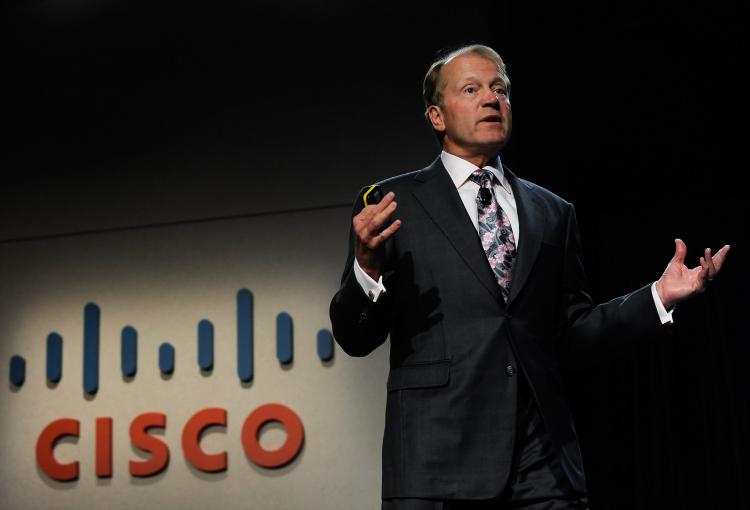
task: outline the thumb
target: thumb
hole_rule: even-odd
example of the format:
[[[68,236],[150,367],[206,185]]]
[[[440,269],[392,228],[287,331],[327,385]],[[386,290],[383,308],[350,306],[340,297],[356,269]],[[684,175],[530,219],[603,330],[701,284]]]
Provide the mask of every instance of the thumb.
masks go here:
[[[675,241],[675,252],[673,256],[672,261],[680,264],[684,263],[684,260],[687,252],[687,248],[685,243],[681,239],[677,238]]]

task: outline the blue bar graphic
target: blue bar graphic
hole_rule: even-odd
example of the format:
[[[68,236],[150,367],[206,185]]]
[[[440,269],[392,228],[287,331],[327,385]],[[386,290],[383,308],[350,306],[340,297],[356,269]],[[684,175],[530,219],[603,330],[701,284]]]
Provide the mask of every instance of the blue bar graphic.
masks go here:
[[[253,378],[253,295],[248,289],[240,289],[237,295],[237,337],[238,375],[240,380],[244,382],[250,382]]]
[[[46,376],[48,381],[52,383],[57,383],[60,381],[62,374],[62,350],[63,338],[57,333],[53,332],[48,335],[47,340]]]
[[[127,326],[123,328],[121,335],[121,368],[123,376],[128,377],[134,377],[137,371],[137,332],[132,326]]]
[[[168,343],[164,343],[160,345],[159,352],[159,367],[162,374],[168,375],[173,373],[174,369],[174,357],[175,359],[174,349],[172,345]]]
[[[321,329],[317,335],[317,350],[319,358],[323,361],[329,361],[333,358],[334,352],[333,338],[332,333],[325,329]]]
[[[98,391],[99,375],[99,349],[100,317],[100,308],[94,303],[88,303],[84,309],[84,334],[83,357],[83,383],[84,391],[88,394],[93,394]]]
[[[204,319],[199,322],[198,327],[198,363],[201,370],[210,370],[213,368],[214,342],[214,332],[212,323],[209,321]]]
[[[293,325],[291,316],[287,312],[282,312],[277,315],[276,325],[277,333],[277,357],[280,363],[287,364],[291,362],[293,358]]]
[[[15,355],[10,358],[10,383],[15,386],[22,386],[25,380],[26,365],[25,360],[22,356]]]

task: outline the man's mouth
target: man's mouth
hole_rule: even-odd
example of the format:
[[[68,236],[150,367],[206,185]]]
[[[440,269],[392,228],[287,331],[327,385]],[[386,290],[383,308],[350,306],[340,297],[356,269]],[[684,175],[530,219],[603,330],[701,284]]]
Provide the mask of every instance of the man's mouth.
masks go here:
[[[498,115],[491,115],[481,119],[480,122],[487,122],[502,123],[502,117]]]

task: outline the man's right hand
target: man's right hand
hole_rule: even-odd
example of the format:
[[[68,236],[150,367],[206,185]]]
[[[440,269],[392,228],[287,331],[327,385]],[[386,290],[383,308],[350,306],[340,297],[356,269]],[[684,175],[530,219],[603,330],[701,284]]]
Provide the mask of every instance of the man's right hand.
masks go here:
[[[355,246],[355,256],[361,269],[377,282],[380,277],[384,256],[384,244],[400,227],[401,221],[397,219],[386,228],[381,230],[397,207],[394,193],[389,191],[379,203],[367,206],[352,219],[353,229],[356,237]]]

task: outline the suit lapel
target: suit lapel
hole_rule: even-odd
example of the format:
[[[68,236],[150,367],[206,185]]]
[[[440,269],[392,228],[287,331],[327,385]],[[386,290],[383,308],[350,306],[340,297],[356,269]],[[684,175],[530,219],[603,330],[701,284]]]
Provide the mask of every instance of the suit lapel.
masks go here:
[[[441,161],[439,156],[431,165],[416,175],[415,179],[423,183],[412,192],[414,196],[452,245],[480,282],[499,303],[504,306],[504,301],[495,277],[489,265],[478,235],[470,219],[455,187]]]
[[[539,198],[532,192],[530,186],[519,179],[505,166],[504,171],[511,185],[516,203],[519,221],[519,229],[521,233],[520,243],[517,247],[517,257],[514,263],[511,287],[508,302],[509,306],[519,293],[527,280],[539,252],[544,231],[545,219],[545,209]]]

